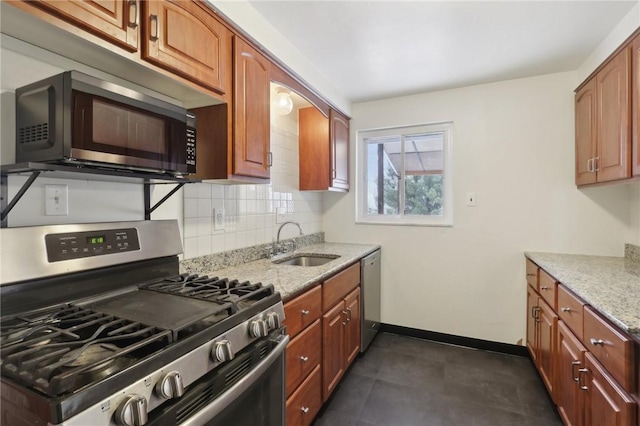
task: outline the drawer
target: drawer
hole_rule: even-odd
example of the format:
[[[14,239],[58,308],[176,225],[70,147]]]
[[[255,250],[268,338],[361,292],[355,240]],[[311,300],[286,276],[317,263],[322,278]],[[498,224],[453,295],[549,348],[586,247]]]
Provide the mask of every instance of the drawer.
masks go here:
[[[538,288],[538,283],[539,269],[537,265],[530,260],[526,258],[526,277],[528,284],[532,286],[537,292]]]
[[[321,287],[317,286],[288,302],[284,304],[285,320],[283,323],[287,328],[287,332],[292,339],[301,331],[316,320],[321,317]]]
[[[306,426],[310,425],[320,408],[322,403],[321,394],[321,381],[320,366],[318,365],[302,384],[286,402],[286,422],[287,426]]]
[[[308,327],[297,336],[291,340],[286,349],[286,395],[289,396],[312,371],[316,366],[320,364],[321,354],[321,322],[318,318],[315,323]]]
[[[634,362],[635,358],[634,343],[630,337],[611,325],[589,306],[585,306],[584,311],[584,337],[583,341],[588,351],[590,351],[616,381],[618,381],[626,391],[631,392],[635,391],[635,376],[636,374]]]
[[[343,298],[360,284],[360,264],[356,263],[325,281],[322,285],[322,300],[323,312],[325,312]]]
[[[567,325],[576,336],[581,340],[583,340],[583,309],[585,304],[562,285],[558,285],[557,295],[558,305],[558,315]]]
[[[557,310],[557,284],[556,280],[545,271],[541,269],[539,271],[539,294],[547,303],[553,310]]]

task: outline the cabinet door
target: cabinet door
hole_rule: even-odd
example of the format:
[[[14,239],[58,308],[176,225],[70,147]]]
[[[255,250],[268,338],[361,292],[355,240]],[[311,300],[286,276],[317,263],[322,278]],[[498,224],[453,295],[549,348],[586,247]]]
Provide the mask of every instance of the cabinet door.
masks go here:
[[[332,179],[332,188],[348,191],[349,187],[349,120],[334,110],[330,110],[330,131]]]
[[[360,329],[361,324],[360,319],[360,293],[361,295],[360,288],[357,288],[345,298],[345,303],[348,321],[346,327],[345,345],[346,353],[346,366],[350,365],[359,353],[361,340],[360,337],[361,330]]]
[[[329,120],[321,111],[314,107],[300,108],[298,112],[299,122],[299,186],[300,190],[327,190],[331,185],[331,177],[329,131]]]
[[[584,393],[578,385],[578,381],[579,369],[584,368],[584,356],[586,349],[564,323],[563,321],[558,321],[558,348],[557,355],[558,359],[557,368],[558,366],[556,385],[556,402],[558,407],[558,411],[563,421],[566,426],[582,426],[584,419]]]
[[[268,179],[270,175],[270,112],[270,93],[269,64],[266,58],[255,49],[236,36],[234,42],[234,128],[233,141],[234,147],[233,168],[234,174]]]
[[[230,41],[229,31],[212,15],[195,2],[189,1],[172,2],[168,1],[144,1],[145,12],[144,37],[142,58],[221,93],[225,93],[227,87]]]
[[[539,338],[538,336],[539,353],[538,366],[542,379],[555,402],[555,393],[554,389],[555,385],[555,357],[557,321],[558,318],[554,311],[541,299],[539,299],[539,307],[540,305],[538,328]]]
[[[590,184],[596,182],[596,174],[591,171],[592,162],[596,155],[596,118],[595,114],[596,100],[595,79],[592,79],[575,94],[575,114],[576,162],[575,166],[576,170],[576,185]]]
[[[539,313],[540,308],[538,306],[538,295],[531,287],[527,285],[527,318],[526,325],[527,323],[526,345],[533,361],[536,366],[538,365],[537,347],[536,332]]]
[[[587,371],[586,387],[585,392],[586,396],[585,405],[585,426],[633,426],[635,423],[635,404],[633,400],[606,371],[588,351],[585,355],[585,359]]]
[[[63,1],[57,0],[46,0],[30,3],[54,12],[63,19],[87,30],[110,42],[118,45],[130,51],[138,51],[139,17],[140,0]]]
[[[596,96],[597,104],[596,111],[597,133],[597,154],[595,164],[598,182],[610,181],[630,177],[630,131],[631,127],[629,122],[630,110],[630,49],[624,49],[609,62],[596,76]]]
[[[337,385],[344,372],[345,366],[345,335],[347,312],[345,309],[344,302],[340,302],[335,306],[323,315],[323,381],[323,401],[326,401]]]
[[[632,172],[634,176],[640,176],[640,35],[637,35],[633,41],[631,46],[632,52],[632,152]]]

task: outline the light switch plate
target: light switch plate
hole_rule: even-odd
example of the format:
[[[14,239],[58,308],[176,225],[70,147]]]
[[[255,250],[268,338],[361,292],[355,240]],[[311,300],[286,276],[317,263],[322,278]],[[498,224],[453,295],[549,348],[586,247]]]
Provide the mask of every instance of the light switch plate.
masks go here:
[[[466,205],[471,207],[475,207],[476,205],[476,194],[473,192],[468,192],[467,194],[467,198]]]
[[[68,215],[68,185],[45,185],[45,215],[50,216],[59,216]]]
[[[287,219],[287,212],[286,207],[277,207],[276,210],[276,223],[278,224],[283,223],[288,220]]]
[[[214,230],[224,230],[225,228],[225,216],[224,209],[220,208],[214,208],[213,211]]]

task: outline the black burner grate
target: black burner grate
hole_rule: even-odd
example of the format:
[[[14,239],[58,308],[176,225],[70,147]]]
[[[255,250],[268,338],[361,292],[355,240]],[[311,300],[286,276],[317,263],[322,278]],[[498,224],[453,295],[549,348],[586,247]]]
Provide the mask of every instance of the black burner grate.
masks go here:
[[[204,300],[222,305],[231,309],[231,313],[235,313],[252,305],[257,301],[274,294],[275,290],[272,285],[262,285],[262,283],[251,283],[247,281],[230,280],[226,278],[182,274],[175,277],[164,279],[155,283],[146,285],[142,288],[150,290]]]
[[[34,387],[51,396],[65,394],[114,374],[132,364],[138,359],[160,350],[171,342],[171,332],[74,305],[63,305],[58,307],[3,319],[0,325],[0,359],[2,372],[21,382]]]

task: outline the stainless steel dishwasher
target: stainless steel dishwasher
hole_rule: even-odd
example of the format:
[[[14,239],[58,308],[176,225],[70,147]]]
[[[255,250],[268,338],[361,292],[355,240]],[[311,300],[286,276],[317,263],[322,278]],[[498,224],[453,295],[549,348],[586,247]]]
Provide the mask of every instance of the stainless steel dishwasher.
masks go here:
[[[377,250],[361,260],[361,289],[362,295],[361,330],[361,352],[365,352],[379,330],[381,318],[381,251]]]

